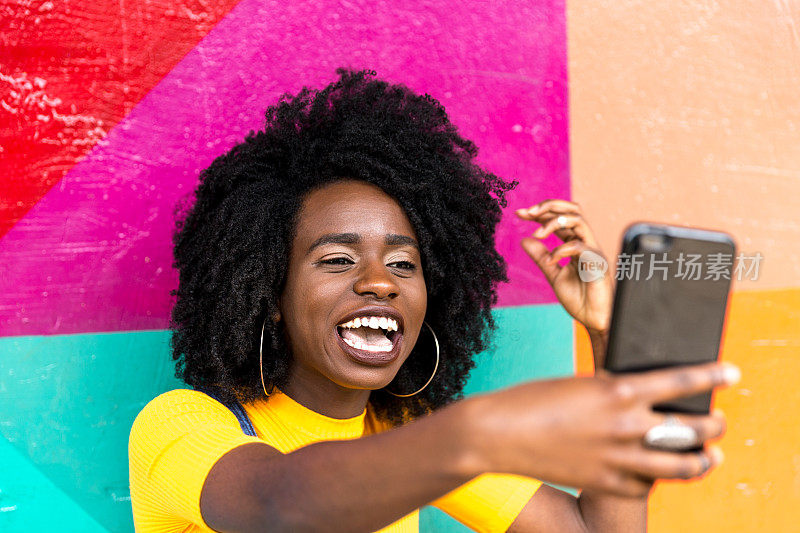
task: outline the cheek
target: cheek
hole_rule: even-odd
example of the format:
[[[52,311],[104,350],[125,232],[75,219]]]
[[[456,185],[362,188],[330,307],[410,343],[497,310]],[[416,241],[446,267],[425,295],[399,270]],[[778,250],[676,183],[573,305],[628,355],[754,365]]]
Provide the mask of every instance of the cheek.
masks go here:
[[[312,319],[313,315],[314,301],[313,287],[304,276],[289,276],[281,298],[281,312],[285,323],[287,340],[294,351],[301,349],[309,342],[314,333],[312,325],[316,322]]]
[[[427,300],[428,298],[426,286],[423,279],[421,282],[415,285],[412,294],[411,305],[414,313],[424,319],[427,308]]]
[[[305,338],[316,338],[325,333],[323,329],[327,327],[332,318],[332,311],[336,308],[342,293],[342,281],[318,276],[309,276],[302,279],[303,283],[287,284],[285,305],[282,306],[287,319],[287,324],[292,324],[291,333]],[[291,295],[288,290],[292,290]]]

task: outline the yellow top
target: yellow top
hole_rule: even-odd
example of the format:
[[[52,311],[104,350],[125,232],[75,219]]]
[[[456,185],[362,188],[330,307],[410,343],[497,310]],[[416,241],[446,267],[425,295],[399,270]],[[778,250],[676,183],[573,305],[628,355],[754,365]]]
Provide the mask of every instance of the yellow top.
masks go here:
[[[370,408],[355,418],[337,419],[319,414],[303,406],[284,394],[276,392],[268,398],[244,406],[258,437],[244,435],[234,414],[227,408],[203,393],[180,389],[164,393],[150,402],[137,417],[133,425],[129,441],[130,483],[134,522],[138,533],[197,532],[212,532],[203,520],[199,506],[200,495],[205,480],[213,465],[226,453],[241,445],[254,442],[264,442],[285,454],[318,441],[353,439],[388,429],[388,425],[375,420]],[[534,479],[506,474],[483,474],[431,503],[474,530],[482,532],[505,531],[542,483]],[[418,533],[419,512],[415,511],[382,529],[382,533]]]

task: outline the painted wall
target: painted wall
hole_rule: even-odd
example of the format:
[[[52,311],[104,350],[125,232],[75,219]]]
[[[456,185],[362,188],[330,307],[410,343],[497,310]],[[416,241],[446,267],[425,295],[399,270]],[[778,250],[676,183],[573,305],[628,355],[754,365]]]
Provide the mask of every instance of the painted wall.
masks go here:
[[[565,7],[562,1],[535,2],[519,7],[445,1],[399,6],[392,2],[275,1],[205,2],[76,2],[15,2],[2,9],[7,53],[0,55],[0,122],[4,132],[0,177],[0,393],[7,408],[0,415],[0,531],[47,530],[69,525],[80,531],[131,531],[127,468],[127,436],[135,414],[154,396],[177,385],[168,351],[167,323],[176,276],[170,265],[174,204],[193,189],[200,170],[262,123],[264,110],[285,91],[296,92],[303,84],[320,88],[335,78],[335,67],[372,67],[384,78],[433,95],[445,105],[454,123],[481,148],[481,162],[493,172],[521,180],[508,209],[523,207],[546,197],[570,197],[567,118]],[[510,215],[502,224],[498,245],[509,261],[512,283],[502,288],[497,316],[503,328],[493,351],[483,355],[468,390],[485,390],[524,379],[570,374],[573,370],[573,325],[517,242],[530,229]],[[423,531],[462,530],[452,519],[431,508],[422,514]]]
[[[0,7],[0,397],[5,407],[0,414],[0,530],[125,531],[131,531],[127,470],[127,435],[134,416],[155,394],[176,387],[165,328],[176,277],[169,264],[173,205],[194,187],[199,170],[261,123],[264,109],[283,92],[329,83],[337,66],[370,67],[387,79],[433,95],[445,105],[454,123],[481,148],[480,161],[493,172],[522,181],[510,202],[509,210],[550,197],[574,198],[582,204],[607,253],[614,253],[623,226],[639,218],[727,229],[737,236],[741,250],[765,255],[761,279],[736,286],[722,357],[744,369],[743,382],[716,398],[729,420],[725,465],[700,483],[660,483],[650,501],[650,530],[790,531],[800,496],[800,431],[790,409],[800,398],[794,385],[800,344],[799,223],[793,208],[800,191],[800,105],[794,93],[800,79],[798,9],[787,2],[587,2],[533,1],[504,6],[442,0],[422,3],[305,1],[68,1],[17,0]],[[485,390],[521,380],[571,374],[574,342],[578,371],[586,371],[589,354],[585,338],[555,302],[551,290],[516,244],[529,229],[510,216],[503,221],[497,245],[510,263],[511,284],[503,287],[497,314],[501,327],[494,351],[482,355],[468,390]],[[426,510],[421,521],[424,532],[463,529],[438,511]]]
[[[727,230],[736,237],[740,251],[764,255],[758,280],[735,282],[721,358],[739,364],[744,376],[739,385],[716,396],[716,405],[728,416],[729,432],[720,444],[727,457],[723,465],[700,483],[662,482],[650,498],[650,530],[655,532],[686,531],[797,531],[800,502],[800,429],[796,406],[800,404],[800,238],[800,99],[796,96],[800,80],[800,6],[797,2],[729,1],[604,1],[567,3],[569,65],[571,190],[592,221],[606,252],[616,253],[622,229],[632,219],[654,220]],[[585,338],[578,336],[578,367],[584,369],[588,355]]]

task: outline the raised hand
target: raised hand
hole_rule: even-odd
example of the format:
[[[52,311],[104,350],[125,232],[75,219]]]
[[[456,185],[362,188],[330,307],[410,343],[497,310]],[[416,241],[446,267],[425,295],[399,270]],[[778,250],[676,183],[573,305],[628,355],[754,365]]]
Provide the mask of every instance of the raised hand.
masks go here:
[[[521,241],[522,246],[541,270],[552,287],[559,301],[570,315],[585,326],[589,331],[605,332],[609,327],[613,295],[612,273],[608,272],[593,281],[582,281],[579,275],[579,263],[582,253],[587,252],[583,257],[598,260],[606,260],[601,251],[592,231],[583,216],[579,205],[573,202],[551,198],[529,208],[516,210],[517,217],[542,224],[531,236]],[[553,233],[564,242],[550,251],[541,240]],[[561,267],[559,261],[566,257],[570,258],[569,263]]]

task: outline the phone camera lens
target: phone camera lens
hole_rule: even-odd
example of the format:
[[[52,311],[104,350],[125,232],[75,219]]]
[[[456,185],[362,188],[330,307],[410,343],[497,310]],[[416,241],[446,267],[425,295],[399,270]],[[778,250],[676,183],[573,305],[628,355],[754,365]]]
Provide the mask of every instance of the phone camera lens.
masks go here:
[[[647,252],[653,252],[653,253],[665,251],[669,249],[670,245],[668,236],[659,234],[647,234],[640,237],[640,244],[643,250]]]

